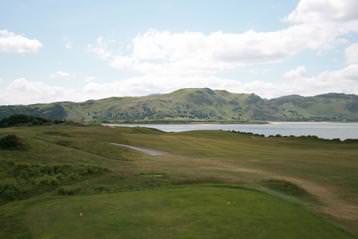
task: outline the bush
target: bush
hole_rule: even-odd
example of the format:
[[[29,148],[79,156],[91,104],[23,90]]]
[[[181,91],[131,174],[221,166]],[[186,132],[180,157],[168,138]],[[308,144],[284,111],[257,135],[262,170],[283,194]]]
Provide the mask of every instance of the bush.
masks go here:
[[[16,183],[12,182],[3,182],[1,183],[0,184],[0,199],[5,200],[13,200],[21,198],[22,194],[22,192],[21,190]]]
[[[56,186],[60,184],[60,182],[58,178],[54,176],[50,176],[46,175],[42,177],[40,177],[35,179],[34,182],[37,185],[52,186]]]
[[[51,123],[51,121],[43,118],[34,116],[26,115],[12,115],[8,117],[1,120],[0,121],[0,127],[22,126],[33,125],[42,125],[46,124]]]
[[[0,139],[0,149],[22,149],[24,146],[22,139],[15,135],[8,135]]]
[[[358,143],[358,139],[346,139],[342,142],[347,143]]]
[[[82,190],[79,187],[75,186],[64,186],[59,188],[58,188],[57,192],[59,195],[68,196],[77,194]]]
[[[65,122],[63,121],[46,119],[38,116],[26,115],[20,114],[16,114],[0,120],[0,127],[6,127],[25,126],[31,126],[42,125],[61,124]]]

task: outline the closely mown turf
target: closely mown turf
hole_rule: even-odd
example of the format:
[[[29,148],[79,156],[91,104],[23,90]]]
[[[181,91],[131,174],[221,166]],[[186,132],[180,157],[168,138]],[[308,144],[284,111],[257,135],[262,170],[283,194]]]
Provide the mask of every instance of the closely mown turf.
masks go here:
[[[183,188],[121,193],[96,196],[83,196],[64,198],[57,198],[36,204],[26,213],[25,220],[30,229],[30,233],[36,238],[74,238],[78,239],[117,238],[155,238],[159,239],[176,238],[243,238],[247,239],[256,238],[276,239],[281,238],[299,239],[306,238],[332,238],[336,239],[353,237],[322,219],[303,209],[299,206],[262,193],[240,189],[217,187],[192,186]]]
[[[47,125],[42,126],[7,128],[0,129],[0,138],[13,134],[21,139],[25,150],[0,149],[0,238],[195,238],[352,238],[348,232],[358,235],[358,142],[345,143],[308,138],[267,138],[230,132],[214,131],[201,131],[181,133],[164,133],[157,130],[141,128],[113,128],[94,126]],[[109,143],[119,143],[165,151],[163,155],[154,157]],[[240,187],[228,187],[224,185],[240,185]],[[212,186],[197,186],[204,183]]]

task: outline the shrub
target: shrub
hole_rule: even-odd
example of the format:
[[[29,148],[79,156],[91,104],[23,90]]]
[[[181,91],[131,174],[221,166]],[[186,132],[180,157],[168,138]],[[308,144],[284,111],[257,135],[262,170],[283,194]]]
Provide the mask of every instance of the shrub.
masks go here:
[[[51,176],[45,175],[45,176],[37,178],[34,180],[36,185],[52,186],[56,186],[60,184],[60,183],[57,177],[53,176]]]
[[[13,200],[21,198],[22,192],[21,190],[15,182],[1,182],[0,185],[0,199],[5,200]]]
[[[8,117],[1,120],[0,121],[0,127],[4,127],[21,126],[40,125],[42,125],[52,123],[50,120],[39,117],[27,115],[12,115]]]
[[[63,195],[66,196],[78,194],[81,190],[79,187],[75,186],[65,186],[58,188],[57,192],[59,195]]]
[[[346,139],[342,142],[347,143],[358,143],[358,139]]]
[[[22,149],[24,146],[22,139],[15,135],[8,135],[0,139],[0,149]]]

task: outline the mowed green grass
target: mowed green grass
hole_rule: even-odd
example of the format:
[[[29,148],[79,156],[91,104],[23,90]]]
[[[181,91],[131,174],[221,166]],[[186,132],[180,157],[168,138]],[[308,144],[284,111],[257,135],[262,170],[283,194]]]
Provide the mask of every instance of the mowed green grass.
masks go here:
[[[273,239],[286,238],[294,239],[311,238],[329,238],[340,239],[353,237],[298,205],[284,201],[269,195],[253,191],[235,188],[206,186],[187,186],[174,189],[164,189],[148,191],[120,193],[96,196],[79,196],[67,198],[57,198],[36,204],[25,214],[26,221],[34,238],[69,238],[77,239],[118,238],[155,238],[159,239],[176,238],[242,238],[246,239],[259,238]]]
[[[215,238],[350,238],[358,233],[358,143],[341,143],[310,139],[288,138],[266,138],[221,131],[202,131],[182,133],[166,133],[155,130],[140,128],[113,128],[94,126],[85,127],[57,125],[49,126],[9,128],[0,129],[0,137],[9,134],[15,134],[22,138],[27,150],[0,150],[0,166],[7,162],[40,166],[73,165],[74,174],[81,168],[99,167],[106,170],[98,174],[90,174],[74,178],[72,174],[46,175],[45,179],[61,176],[66,178],[55,185],[46,185],[41,191],[41,185],[33,185],[28,181],[43,182],[41,177],[31,180],[13,178],[0,168],[0,183],[18,181],[18,187],[32,191],[20,200],[0,203],[0,238]],[[110,145],[114,142],[161,150],[168,153],[158,157],[153,157],[121,147]],[[255,190],[217,186],[197,186],[202,184],[237,185]]]

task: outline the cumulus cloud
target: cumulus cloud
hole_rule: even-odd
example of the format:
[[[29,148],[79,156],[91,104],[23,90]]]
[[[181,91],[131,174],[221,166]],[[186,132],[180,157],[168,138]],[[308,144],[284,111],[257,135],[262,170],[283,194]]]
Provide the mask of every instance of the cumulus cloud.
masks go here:
[[[310,75],[303,65],[283,74],[282,79],[272,82],[265,81],[265,79],[247,82],[219,77],[219,73],[238,69],[247,66],[276,63],[298,54],[305,50],[312,50],[318,53],[343,43],[347,45],[349,41],[345,38],[348,33],[358,33],[358,2],[354,0],[300,0],[296,7],[285,19],[287,26],[280,30],[268,32],[260,32],[252,30],[237,33],[220,31],[208,33],[196,32],[173,32],[152,30],[139,34],[130,41],[127,48],[123,48],[119,52],[113,50],[113,42],[109,43],[104,37],[98,37],[95,44],[89,46],[90,51],[116,69],[120,71],[140,72],[139,76],[120,81],[105,84],[95,83],[87,86],[87,90],[93,93],[97,91],[104,96],[104,92],[119,93],[123,95],[142,95],[148,93],[165,92],[184,87],[209,87],[219,89],[226,89],[237,92],[254,92],[268,98],[290,94],[296,94],[309,95],[327,92],[335,92],[358,93],[358,88],[350,85],[357,84],[357,67],[358,43],[352,45],[346,49],[345,54],[347,64],[341,69],[334,71],[328,71],[315,75]]]
[[[298,94],[307,96],[320,94],[329,92],[358,93],[358,64],[350,64],[342,68],[334,71],[328,71],[315,75],[310,75],[304,66],[300,66],[283,74],[282,79],[277,82],[269,82],[261,80],[245,82],[214,76],[192,76],[188,77],[176,76],[158,76],[144,75],[105,83],[96,81],[95,79],[85,80],[82,88],[78,89],[74,89],[50,85],[43,82],[32,81],[22,78],[15,80],[5,87],[0,96],[0,104],[26,104],[44,102],[67,101],[67,100],[78,101],[83,101],[89,99],[98,99],[113,96],[141,96],[156,93],[167,93],[182,88],[197,88],[208,87],[214,89],[223,89],[239,93],[255,93],[266,98],[271,98],[285,95]]]
[[[346,48],[345,52],[346,58],[346,65],[340,69],[336,70],[326,71],[320,73],[316,75],[309,75],[306,70],[305,66],[298,66],[297,68],[287,72],[283,76],[284,83],[279,87],[281,92],[275,92],[280,95],[293,94],[312,95],[324,93],[329,92],[336,92],[351,93],[358,94],[358,43],[355,43]]]
[[[178,88],[193,87],[207,87],[215,89],[225,89],[234,92],[255,93],[263,97],[270,98],[286,95],[297,94],[308,96],[331,92],[353,93],[358,94],[358,65],[351,59],[355,59],[355,51],[357,44],[353,44],[346,49],[347,64],[340,69],[322,72],[315,75],[310,75],[305,66],[299,66],[283,74],[281,79],[274,82],[270,82],[262,80],[247,82],[219,77],[212,75],[190,75],[184,76],[180,74],[176,75],[144,74],[142,76],[130,78],[124,80],[107,83],[102,84],[98,82],[94,82],[85,86],[85,91],[87,95],[106,97],[106,95],[144,95],[161,92],[169,92]]]
[[[42,47],[42,43],[39,41],[35,39],[30,39],[18,34],[4,30],[0,30],[0,52],[9,52],[22,53],[35,52]]]
[[[351,93],[358,94],[358,64],[345,66],[341,69],[333,71],[328,71],[320,73],[321,74],[311,76],[306,74],[298,75],[285,74],[285,83],[280,86],[279,88],[280,93],[276,91],[276,94],[281,95],[297,94],[304,95],[314,95],[331,92]],[[292,71],[300,71],[298,68]]]
[[[296,8],[291,12],[287,18],[288,22],[295,23],[302,23],[309,24],[313,23],[322,22],[345,22],[354,20],[358,20],[358,1],[354,0],[300,0]]]
[[[25,78],[20,78],[13,81],[7,86],[2,91],[0,98],[0,104],[24,104],[35,103],[56,101],[57,100],[66,97],[65,93],[65,89],[61,87],[51,86],[45,83],[41,82],[34,81],[30,81]]]
[[[213,32],[206,34],[199,32],[174,32],[150,30],[134,37],[129,44],[129,48],[118,53],[114,52],[103,37],[98,37],[96,43],[89,46],[90,50],[101,59],[107,61],[109,65],[121,71],[132,71],[144,74],[183,74],[187,75],[198,74],[214,74],[218,72],[233,70],[243,66],[272,63],[280,61],[308,49],[320,51],[347,41],[344,37],[347,33],[358,32],[358,1],[354,0],[301,0],[296,8],[286,17],[287,27],[277,31],[267,32],[259,32],[252,30],[238,33],[222,32]]]
[[[99,94],[99,92],[92,93],[86,90],[87,86],[96,80],[94,76],[89,75],[79,72],[71,73],[59,70],[49,76],[54,81],[59,85],[53,85],[42,81],[35,81],[24,78],[24,77],[16,79],[7,84],[1,84],[2,90],[0,96],[0,105],[15,104],[22,104],[45,103],[61,101],[83,101],[92,98],[96,99],[106,97],[112,92],[107,91],[107,96]],[[63,86],[59,86],[63,81],[70,82],[82,82],[83,87],[78,89]]]
[[[193,74],[197,73],[206,74],[210,74],[235,69],[243,66],[278,62],[305,49],[320,49],[335,41],[335,36],[325,29],[317,25],[313,25],[309,27],[301,25],[296,25],[280,31],[270,32],[257,32],[252,30],[241,33],[234,33],[214,32],[207,34],[199,32],[166,32],[153,30],[140,34],[133,39],[130,45],[130,52],[127,54],[114,54],[110,49],[103,38],[99,37],[95,46],[90,46],[90,50],[100,58],[108,62],[110,66],[122,71],[136,71],[144,74],[148,73],[163,74]]]

